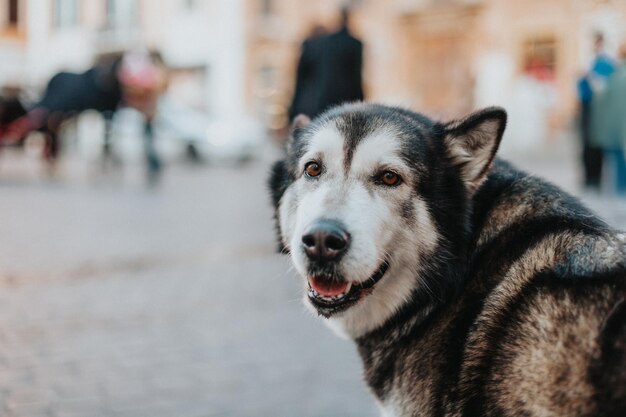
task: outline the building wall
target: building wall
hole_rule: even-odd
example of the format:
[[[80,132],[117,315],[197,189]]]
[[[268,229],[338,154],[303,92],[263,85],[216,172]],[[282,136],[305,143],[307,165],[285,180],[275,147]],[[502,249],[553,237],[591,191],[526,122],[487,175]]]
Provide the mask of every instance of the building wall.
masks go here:
[[[609,52],[615,51],[626,26],[626,0],[352,0],[356,6],[351,27],[365,45],[364,82],[367,99],[410,106],[438,117],[454,117],[481,105],[502,104],[511,110],[513,123],[526,124],[530,120],[545,127],[532,134],[550,136],[569,124],[576,110],[575,82],[591,61],[591,42],[593,31],[600,29],[606,33]],[[55,27],[53,19],[56,0],[20,0],[22,19],[17,29],[0,28],[0,84],[17,84],[41,87],[54,72],[64,69],[77,71],[87,68],[98,54],[146,45],[161,50],[169,64],[181,71],[199,106],[225,117],[236,117],[246,112],[260,116],[271,129],[283,129],[294,85],[294,76],[300,45],[316,23],[334,31],[338,22],[338,10],[345,0],[294,1],[283,0],[117,0],[123,19],[133,14],[123,11],[137,1],[137,20],[115,28],[106,21],[106,0],[75,0],[79,8],[77,24],[66,27]],[[553,41],[554,67],[552,78],[538,82],[529,77],[525,61],[528,51],[547,39]],[[0,8],[0,24],[6,11]]]
[[[81,71],[90,67],[99,55],[141,47],[147,47],[161,51],[166,61],[173,69],[173,89],[180,80],[187,92],[179,96],[194,96],[190,99],[195,107],[210,110],[218,117],[229,118],[239,117],[246,111],[245,72],[246,62],[244,0],[108,0],[114,3],[116,12],[113,17],[107,16],[107,0],[19,0],[21,7],[20,32],[4,30],[0,24],[0,85],[16,85],[40,91],[52,75],[60,70]],[[76,23],[59,28],[55,23],[55,9],[60,1],[76,5]],[[0,23],[5,11],[0,7]]]
[[[614,52],[623,36],[626,20],[626,1],[620,0],[395,0],[386,1],[364,0],[358,2],[352,26],[353,32],[363,40],[365,45],[364,82],[368,99],[378,101],[407,105],[438,117],[454,117],[481,106],[499,104],[511,109],[514,125],[536,124],[540,127],[531,133],[520,128],[519,141],[527,134],[551,138],[570,125],[577,109],[576,81],[589,65],[592,57],[592,34],[599,29],[606,34],[609,52]],[[313,2],[273,1],[272,13],[268,16],[261,13],[265,0],[247,0],[248,39],[247,102],[253,111],[261,112],[269,125],[278,128],[286,122],[284,115],[293,91],[295,67],[299,53],[299,46],[315,21],[333,28],[342,1],[324,0]],[[528,58],[534,50],[545,50],[545,44],[554,52],[553,69],[542,73],[528,68]]]
[[[83,0],[75,2],[75,22],[61,27],[54,17],[59,3],[53,0],[20,0],[20,31],[19,38],[0,31],[0,63],[0,84],[13,84],[28,88],[41,88],[52,74],[61,70],[80,71],[89,66],[98,52],[96,45],[103,25],[104,0]]]

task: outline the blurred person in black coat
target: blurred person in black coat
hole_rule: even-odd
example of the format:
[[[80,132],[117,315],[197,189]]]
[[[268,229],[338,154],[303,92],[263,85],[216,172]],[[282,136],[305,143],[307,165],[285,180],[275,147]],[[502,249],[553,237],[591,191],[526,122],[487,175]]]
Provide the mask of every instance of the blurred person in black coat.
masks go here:
[[[311,31],[310,36],[302,43],[301,50],[301,55],[297,67],[295,91],[289,113],[289,119],[292,120],[299,114],[304,114],[311,115],[317,113],[317,93],[319,81],[319,69],[317,68],[321,55],[321,43],[319,39],[328,33],[322,25],[315,25]]]
[[[352,36],[349,30],[349,9],[343,8],[341,14],[341,27],[337,32],[322,36],[315,36],[307,39],[303,44],[296,79],[296,89],[289,115],[292,120],[297,114],[305,114],[312,118],[332,106],[346,102],[363,100],[362,78],[363,46],[361,41]]]

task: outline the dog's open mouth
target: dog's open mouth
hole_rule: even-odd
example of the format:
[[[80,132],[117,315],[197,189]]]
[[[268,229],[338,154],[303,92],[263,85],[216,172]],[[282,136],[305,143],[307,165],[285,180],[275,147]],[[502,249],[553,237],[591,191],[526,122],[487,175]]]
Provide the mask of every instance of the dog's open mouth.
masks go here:
[[[321,315],[328,317],[334,314],[345,310],[360,300],[363,296],[367,295],[384,275],[389,267],[389,263],[385,260],[375,273],[367,280],[361,283],[353,283],[334,276],[318,275],[308,277],[308,298]]]

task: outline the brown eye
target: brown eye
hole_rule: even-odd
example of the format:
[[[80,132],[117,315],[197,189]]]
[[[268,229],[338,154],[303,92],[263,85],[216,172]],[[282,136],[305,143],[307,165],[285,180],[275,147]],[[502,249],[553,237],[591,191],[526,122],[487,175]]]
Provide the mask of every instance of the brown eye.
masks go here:
[[[401,179],[400,179],[399,175],[391,171],[386,171],[381,175],[381,180],[384,185],[391,186],[395,186],[399,184]]]
[[[310,162],[306,164],[305,168],[305,172],[307,176],[312,177],[316,177],[320,175],[322,170],[321,169],[321,165],[316,162]]]

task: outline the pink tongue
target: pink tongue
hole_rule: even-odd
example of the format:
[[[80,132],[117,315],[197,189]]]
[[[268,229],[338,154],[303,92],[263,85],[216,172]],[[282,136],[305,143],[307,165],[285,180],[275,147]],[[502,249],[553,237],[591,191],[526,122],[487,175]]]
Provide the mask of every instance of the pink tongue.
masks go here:
[[[348,282],[340,282],[321,280],[315,277],[309,279],[310,286],[319,294],[326,297],[332,297],[344,293],[348,286]]]

